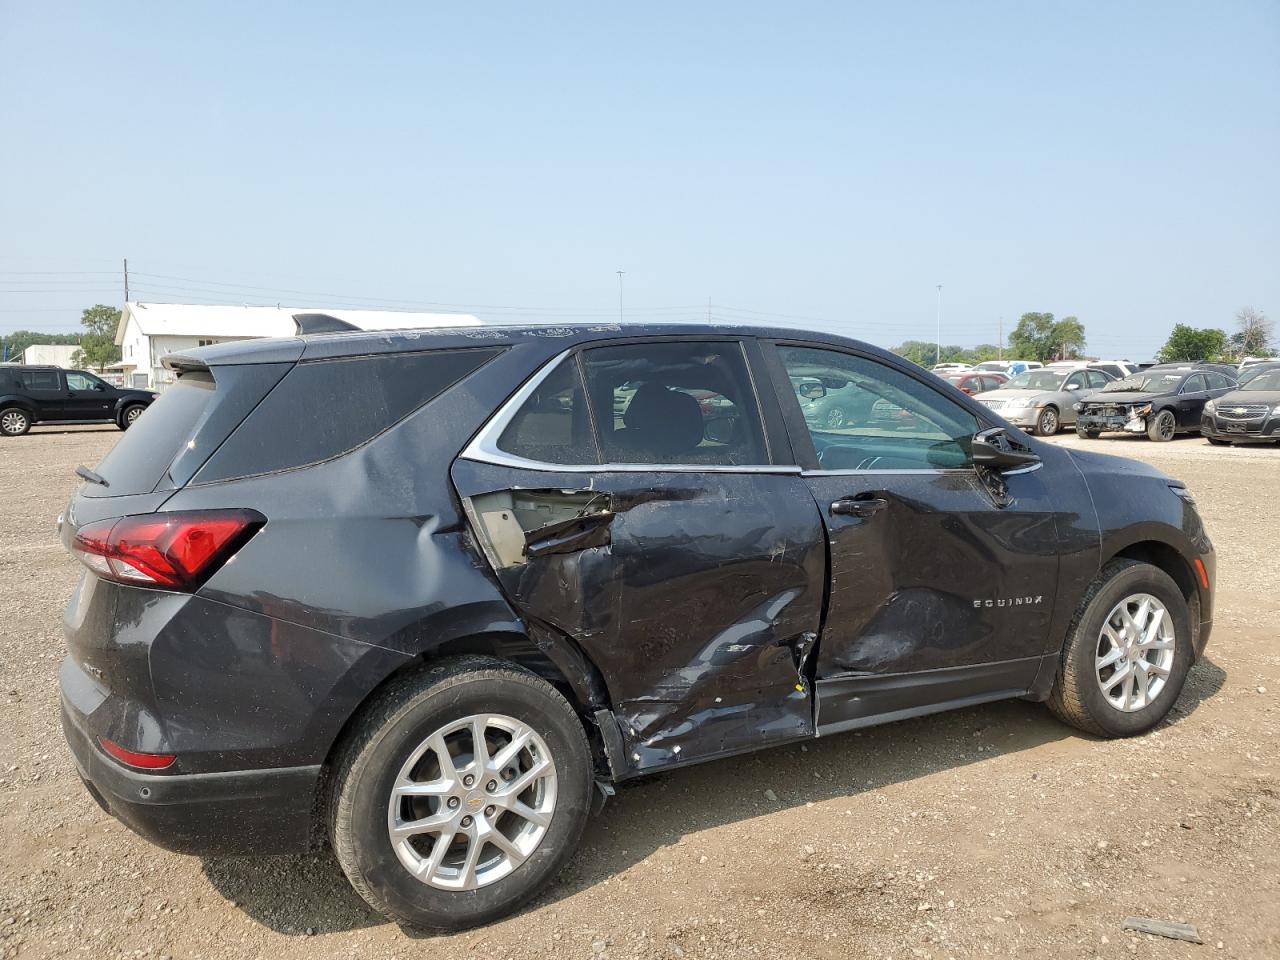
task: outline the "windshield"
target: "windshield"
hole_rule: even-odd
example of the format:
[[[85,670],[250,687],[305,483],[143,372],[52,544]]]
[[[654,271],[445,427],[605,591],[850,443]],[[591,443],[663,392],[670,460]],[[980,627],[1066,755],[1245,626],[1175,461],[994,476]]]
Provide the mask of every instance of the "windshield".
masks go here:
[[[1175,391],[1187,374],[1178,372],[1151,374],[1137,374],[1108,384],[1102,388],[1104,392],[1144,392],[1165,393]]]
[[[1046,391],[1058,391],[1070,371],[1033,370],[1025,372],[1011,379],[1004,385],[1003,389],[1030,389]]]
[[[1263,370],[1238,388],[1245,391],[1269,391],[1280,392],[1280,369]]]

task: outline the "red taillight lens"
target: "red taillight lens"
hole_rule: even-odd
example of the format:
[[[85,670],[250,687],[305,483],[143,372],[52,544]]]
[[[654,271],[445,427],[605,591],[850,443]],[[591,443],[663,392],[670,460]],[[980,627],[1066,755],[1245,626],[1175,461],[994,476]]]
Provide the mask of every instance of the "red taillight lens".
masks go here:
[[[74,554],[99,576],[120,582],[159,586],[179,590],[194,590],[266,522],[262,515],[250,510],[163,513],[128,517],[87,524],[76,533],[72,547]]]
[[[172,765],[176,759],[176,755],[167,754],[142,753],[129,750],[104,737],[100,737],[99,742],[103,749],[110,755],[121,762],[129,766],[141,769],[153,770],[164,769]]]

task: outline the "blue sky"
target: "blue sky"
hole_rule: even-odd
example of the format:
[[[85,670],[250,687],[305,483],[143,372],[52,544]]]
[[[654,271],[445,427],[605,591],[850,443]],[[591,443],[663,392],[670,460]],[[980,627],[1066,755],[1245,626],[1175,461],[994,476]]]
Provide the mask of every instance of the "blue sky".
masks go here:
[[[936,283],[942,283],[945,343],[991,342],[1025,310],[1079,315],[1097,355],[1149,357],[1175,322],[1226,327],[1245,304],[1280,319],[1280,3],[1013,3],[277,4],[70,4],[0,0],[0,328],[73,329],[83,305],[120,302],[119,261],[127,255],[140,299],[341,305],[457,305],[492,318],[616,317],[620,268],[628,316],[646,319],[700,317],[710,297],[715,317],[796,317],[883,345],[934,337]]]

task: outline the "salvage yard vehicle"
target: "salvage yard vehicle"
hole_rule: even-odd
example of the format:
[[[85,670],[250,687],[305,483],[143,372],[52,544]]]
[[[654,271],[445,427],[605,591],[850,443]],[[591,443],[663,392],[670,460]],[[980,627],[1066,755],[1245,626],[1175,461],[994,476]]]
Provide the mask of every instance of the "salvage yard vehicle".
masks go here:
[[[1024,371],[996,389],[984,392],[978,401],[1011,422],[1040,436],[1055,435],[1063,426],[1069,426],[1075,421],[1075,404],[1114,380],[1110,374],[1098,370],[1063,368]]]
[[[988,372],[965,372],[946,375],[942,378],[967,395],[973,395],[996,389],[1006,383],[1009,378],[1002,373]]]
[[[708,760],[1007,697],[1045,702],[1061,720],[1101,737],[1140,735],[1165,717],[1210,637],[1215,554],[1187,489],[1145,463],[1043,444],[906,360],[848,338],[794,330],[704,325],[603,326],[330,333],[227,343],[165,357],[177,381],[84,479],[60,521],[63,544],[87,567],[64,616],[69,652],[60,672],[63,726],[83,782],[101,806],[144,836],[175,850],[205,854],[301,852],[326,837],[351,884],[378,911],[423,928],[463,928],[507,914],[550,882],[574,851],[589,813],[619,782]],[[910,415],[907,428],[889,429],[855,415],[837,427],[805,416],[799,399],[852,387]]]
[[[1153,441],[1170,441],[1179,433],[1194,433],[1200,429],[1202,411],[1207,401],[1221,396],[1234,388],[1235,382],[1223,373],[1200,366],[1170,367],[1158,366],[1105,386],[1101,392],[1077,404],[1076,433],[1083,438],[1097,438],[1103,431],[1121,431],[1146,435]]]
[[[155,399],[156,394],[146,390],[117,388],[91,373],[48,366],[4,364],[0,368],[0,436],[13,437],[26,434],[35,423],[113,423],[123,431],[131,426]]]
[[[1275,368],[1261,370],[1233,390],[1204,404],[1199,432],[1213,444],[1220,445],[1242,441],[1280,441],[1280,363]]]

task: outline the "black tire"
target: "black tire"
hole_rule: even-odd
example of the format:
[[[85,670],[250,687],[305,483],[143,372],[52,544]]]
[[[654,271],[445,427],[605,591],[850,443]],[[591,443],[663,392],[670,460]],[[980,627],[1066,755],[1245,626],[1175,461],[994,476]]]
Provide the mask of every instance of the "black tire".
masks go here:
[[[354,888],[375,910],[418,928],[455,930],[483,924],[513,912],[553,878],[576,849],[589,812],[593,777],[591,754],[582,723],[564,697],[546,681],[511,664],[482,656],[443,661],[394,682],[358,717],[339,751],[332,778],[329,808],[329,835],[336,857]],[[388,833],[388,811],[392,787],[404,763],[425,739],[448,723],[478,713],[502,713],[530,726],[542,737],[553,760],[557,783],[556,802],[546,834],[526,859],[509,874],[485,886],[467,890],[444,890],[418,880],[399,860]]]
[[[1133,736],[1149,730],[1163,719],[1180,694],[1193,659],[1191,619],[1187,601],[1172,578],[1155,566],[1132,560],[1113,560],[1104,567],[1081,601],[1067,634],[1055,680],[1047,706],[1061,721],[1088,733],[1109,738]],[[1123,599],[1138,593],[1150,594],[1164,604],[1174,624],[1174,658],[1165,685],[1146,708],[1126,713],[1110,703],[1102,691],[1095,665],[1103,624],[1110,613]]]
[[[132,404],[122,409],[117,425],[121,430],[127,430],[137,418],[145,411],[146,407],[144,404]]]
[[[7,407],[0,411],[0,436],[16,437],[26,434],[30,429],[33,421],[30,415],[20,407]]]
[[[1176,420],[1171,410],[1162,410],[1149,420],[1147,428],[1147,433],[1150,440],[1158,442],[1166,442],[1172,440],[1176,434]]]
[[[1061,423],[1059,413],[1056,407],[1048,405],[1039,414],[1033,429],[1033,433],[1038,436],[1048,436],[1055,435],[1061,427]]]
[[[1097,439],[1100,435],[1101,431],[1095,429],[1091,430],[1083,427],[1077,423],[1076,430],[1078,437],[1085,439]]]

